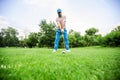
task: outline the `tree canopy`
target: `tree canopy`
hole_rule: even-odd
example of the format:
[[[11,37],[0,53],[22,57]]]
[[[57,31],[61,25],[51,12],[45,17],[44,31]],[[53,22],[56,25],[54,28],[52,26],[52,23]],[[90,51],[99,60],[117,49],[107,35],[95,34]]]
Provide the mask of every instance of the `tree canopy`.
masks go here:
[[[12,47],[10,46],[17,47],[17,46],[24,47],[31,47],[29,48],[36,47],[44,47],[53,48],[54,44],[55,37],[56,31],[56,26],[54,22],[50,22],[48,23],[45,19],[41,21],[39,25],[40,29],[39,32],[31,32],[25,39],[19,40],[18,37],[18,31],[15,29],[11,27],[6,28],[2,28],[0,32],[0,47],[7,47],[5,46]],[[86,34],[85,35],[81,35],[80,32],[75,31],[71,29],[70,31],[69,29],[68,35],[69,43],[70,47],[75,47],[92,46],[100,45],[105,46],[112,46],[116,47],[120,46],[120,26],[115,27],[110,33],[109,33],[104,36],[103,36],[100,34],[96,34],[99,30],[93,27],[90,28],[85,31]],[[65,47],[63,46],[64,44],[63,39],[64,38],[60,37],[59,47]]]

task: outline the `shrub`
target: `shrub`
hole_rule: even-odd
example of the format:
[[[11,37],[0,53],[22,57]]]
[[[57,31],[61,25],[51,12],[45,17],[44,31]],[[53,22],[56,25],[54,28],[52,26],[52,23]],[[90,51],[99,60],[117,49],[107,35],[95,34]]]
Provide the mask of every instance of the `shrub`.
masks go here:
[[[113,32],[112,32],[103,37],[103,45],[106,46],[111,46],[116,47],[120,46],[120,31],[115,31]]]

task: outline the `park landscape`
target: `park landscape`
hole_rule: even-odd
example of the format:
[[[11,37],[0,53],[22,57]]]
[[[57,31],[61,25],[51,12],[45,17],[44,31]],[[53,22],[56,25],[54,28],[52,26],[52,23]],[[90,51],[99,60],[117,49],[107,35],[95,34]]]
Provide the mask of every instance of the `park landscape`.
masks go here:
[[[0,80],[120,80],[120,0],[0,0]],[[57,44],[58,37],[56,37],[57,31],[61,34],[59,41],[58,49],[54,47],[55,39],[56,38],[56,46]],[[68,42],[70,44],[64,44]]]
[[[86,30],[86,34],[84,36],[80,35],[80,33],[73,30],[72,30],[68,33],[70,48],[71,52],[69,52],[64,54],[60,53],[65,50],[64,45],[64,43],[62,37],[60,38],[59,47],[58,51],[54,53],[52,52],[53,48],[54,37],[51,37],[56,33],[50,34],[47,33],[55,32],[54,26],[53,25],[55,24],[51,23],[49,24],[44,21],[41,24],[41,32],[35,33],[30,33],[28,37],[22,40],[19,40],[16,35],[17,35],[17,31],[14,28],[10,27],[6,29],[2,29],[1,35],[3,33],[4,36],[1,36],[1,41],[4,41],[1,43],[0,54],[0,79],[3,80],[119,80],[120,78],[120,46],[120,35],[119,26],[114,29],[108,34],[104,36],[99,35],[101,34],[95,34],[99,31],[97,29],[93,28]],[[49,25],[53,24],[52,26]],[[5,41],[10,40],[7,42]],[[44,26],[47,25],[47,27]],[[45,25],[42,24],[44,23]]]

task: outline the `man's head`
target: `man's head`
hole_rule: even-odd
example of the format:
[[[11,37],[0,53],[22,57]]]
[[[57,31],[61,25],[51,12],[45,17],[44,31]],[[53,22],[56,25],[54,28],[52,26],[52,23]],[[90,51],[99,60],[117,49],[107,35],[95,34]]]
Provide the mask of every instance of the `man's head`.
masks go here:
[[[62,10],[61,9],[57,9],[58,16],[61,17],[62,17]]]

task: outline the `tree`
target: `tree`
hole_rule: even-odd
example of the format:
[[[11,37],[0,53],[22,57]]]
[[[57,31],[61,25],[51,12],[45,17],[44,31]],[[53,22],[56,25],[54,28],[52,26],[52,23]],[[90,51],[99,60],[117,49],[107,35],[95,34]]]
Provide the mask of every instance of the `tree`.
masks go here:
[[[6,28],[8,29],[3,29],[5,28],[1,29],[2,36],[3,38],[2,42],[4,45],[5,46],[18,46],[19,45],[19,41],[17,37],[18,33],[17,30],[11,27]]]
[[[120,31],[120,26],[118,26],[111,31]]]
[[[0,32],[0,47],[4,47],[3,39],[5,37],[3,35],[5,34],[2,32]]]
[[[109,46],[116,47],[120,46],[120,26],[116,26],[118,27],[114,28],[114,30],[113,30],[109,33],[103,37],[102,45],[105,46]]]
[[[97,35],[96,34],[99,30],[95,28],[90,28],[85,31],[86,33],[84,37],[85,42],[86,40],[86,45],[89,46],[96,45],[96,42],[98,42],[96,38]]]
[[[40,29],[40,33],[41,35],[39,39],[39,46],[49,47],[53,47],[54,42],[55,38],[55,33],[56,29],[55,26],[56,26],[54,22],[47,23],[46,20],[42,20],[40,24],[39,23]]]
[[[32,31],[29,35],[27,40],[26,41],[27,46],[31,48],[36,46],[36,45],[38,42],[38,34],[36,33],[32,33]]]
[[[74,34],[74,30],[72,28],[69,32],[69,35]]]
[[[85,31],[87,35],[92,36],[96,34],[97,31],[98,33],[98,29],[94,28],[89,28],[91,29],[88,29]]]
[[[85,36],[84,34],[84,39],[86,46],[91,46],[93,42],[93,40],[92,36],[86,34]]]
[[[95,34],[94,41],[94,45],[101,45],[102,43],[102,35],[100,34],[96,35]]]
[[[81,37],[80,32],[74,32],[74,35],[76,39],[76,44],[75,45],[76,47],[80,47],[84,45],[80,42],[83,42],[81,41],[82,39],[82,35]]]
[[[75,47],[76,41],[76,39],[74,35],[70,35],[68,36],[69,38],[69,44],[71,48],[74,47]]]
[[[85,46],[85,41],[83,40],[83,36],[80,35],[80,32],[77,32],[71,29],[69,32],[69,39],[70,47],[78,47]]]
[[[114,46],[115,47],[120,46],[120,32],[112,32],[103,37],[103,45],[106,46]]]

